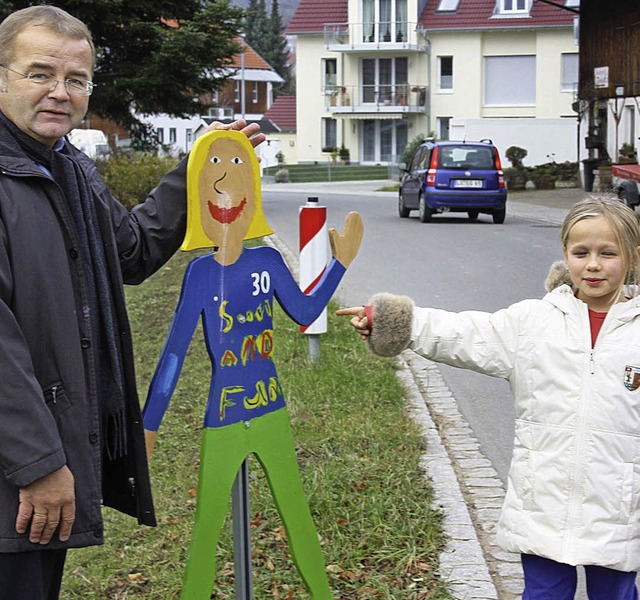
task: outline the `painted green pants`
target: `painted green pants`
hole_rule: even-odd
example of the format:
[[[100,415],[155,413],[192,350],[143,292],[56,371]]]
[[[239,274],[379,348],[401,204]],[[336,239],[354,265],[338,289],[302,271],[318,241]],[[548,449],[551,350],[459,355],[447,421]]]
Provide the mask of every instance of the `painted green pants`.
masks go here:
[[[216,569],[215,561],[217,544],[227,511],[233,483],[243,460],[253,453],[259,460],[265,472],[277,508],[285,528],[294,562],[313,600],[332,600],[333,596],[328,584],[324,560],[316,531],[301,484],[292,431],[286,409],[281,409],[252,420],[218,428],[204,428],[203,433],[196,514],[181,600],[210,600]]]

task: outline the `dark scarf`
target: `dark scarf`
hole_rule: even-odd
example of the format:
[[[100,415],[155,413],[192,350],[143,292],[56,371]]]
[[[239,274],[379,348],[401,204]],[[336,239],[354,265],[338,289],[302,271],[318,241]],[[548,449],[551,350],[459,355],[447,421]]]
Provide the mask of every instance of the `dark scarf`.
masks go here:
[[[91,327],[91,336],[96,352],[97,394],[102,420],[103,445],[108,457],[112,459],[126,455],[126,441],[124,381],[115,310],[102,241],[92,192],[81,165],[70,153],[66,144],[57,152],[24,133],[0,112],[0,126],[13,138],[28,157],[48,170],[62,191],[73,218],[80,247],[88,296],[88,311]]]

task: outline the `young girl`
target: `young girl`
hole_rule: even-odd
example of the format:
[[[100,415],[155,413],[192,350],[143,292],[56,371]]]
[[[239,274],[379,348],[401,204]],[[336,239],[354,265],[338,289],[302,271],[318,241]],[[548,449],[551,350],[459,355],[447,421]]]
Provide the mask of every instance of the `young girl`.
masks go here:
[[[553,289],[542,299],[525,300],[493,314],[469,311],[455,314],[441,310],[416,307],[408,297],[378,293],[367,306],[341,309],[336,314],[352,316],[351,323],[376,353],[390,357],[407,348],[435,361],[509,380],[516,407],[515,440],[506,496],[496,535],[503,550],[521,553],[525,586],[523,600],[573,600],[576,588],[576,565],[585,565],[589,600],[637,600],[635,581],[640,564],[640,301],[637,295],[640,231],[634,211],[615,199],[589,198],[574,205],[564,221],[561,236],[565,267],[553,266],[547,285]]]

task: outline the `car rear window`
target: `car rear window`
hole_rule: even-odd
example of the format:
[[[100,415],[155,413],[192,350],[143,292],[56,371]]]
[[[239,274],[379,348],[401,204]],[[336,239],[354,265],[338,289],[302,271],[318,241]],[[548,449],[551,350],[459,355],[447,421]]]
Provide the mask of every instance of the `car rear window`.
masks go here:
[[[493,151],[493,147],[480,147],[474,146],[462,145],[460,146],[443,146],[439,148],[439,167],[445,169],[462,169],[466,170],[475,169],[494,169]]]

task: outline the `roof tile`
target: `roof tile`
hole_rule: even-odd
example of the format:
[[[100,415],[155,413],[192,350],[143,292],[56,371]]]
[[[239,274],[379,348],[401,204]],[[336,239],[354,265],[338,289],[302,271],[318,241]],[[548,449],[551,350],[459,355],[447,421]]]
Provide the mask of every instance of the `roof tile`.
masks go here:
[[[271,66],[248,44],[244,41],[244,46],[245,50],[244,55],[244,67],[248,69],[260,69],[273,70]],[[242,52],[233,56],[231,66],[234,68],[242,68]],[[238,38],[235,41],[242,46],[243,44],[242,40]]]
[[[296,96],[277,96],[270,108],[264,114],[263,119],[272,121],[276,125],[283,131],[296,131]]]
[[[347,23],[348,19],[348,0],[324,0],[320,2],[316,0],[300,0],[297,8],[287,27],[286,34],[309,33],[323,33],[325,24]]]
[[[530,28],[566,26],[572,26],[575,14],[561,8],[535,0],[529,16],[522,16],[507,17],[493,16],[497,0],[461,0],[458,9],[452,12],[437,12],[441,0],[427,0],[427,3],[419,21],[420,25],[428,30],[467,29],[510,28]]]

